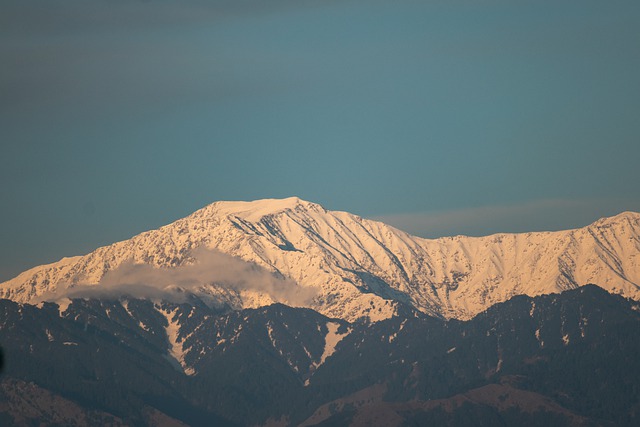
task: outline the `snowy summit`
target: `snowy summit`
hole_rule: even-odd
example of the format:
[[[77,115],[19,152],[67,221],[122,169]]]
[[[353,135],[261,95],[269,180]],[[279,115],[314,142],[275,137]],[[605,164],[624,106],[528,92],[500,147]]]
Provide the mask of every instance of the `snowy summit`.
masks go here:
[[[442,317],[467,319],[495,304],[520,294],[535,295],[552,293],[594,283],[612,292],[640,300],[640,214],[629,212],[599,220],[586,227],[568,231],[494,235],[485,237],[460,236],[435,239],[418,238],[381,223],[344,212],[328,211],[319,205],[293,197],[244,202],[216,202],[168,225],[98,249],[84,256],[63,259],[57,263],[35,267],[0,285],[0,296],[20,302],[32,302],[65,297],[70,291],[103,285],[145,270],[145,284],[154,287],[153,281],[161,276],[163,286],[190,284],[192,292],[204,294],[212,301],[235,308],[256,307],[281,302],[310,307],[327,316],[351,321],[363,317],[374,321],[392,317],[402,303],[426,313]],[[193,267],[204,250],[218,255],[217,262]]]

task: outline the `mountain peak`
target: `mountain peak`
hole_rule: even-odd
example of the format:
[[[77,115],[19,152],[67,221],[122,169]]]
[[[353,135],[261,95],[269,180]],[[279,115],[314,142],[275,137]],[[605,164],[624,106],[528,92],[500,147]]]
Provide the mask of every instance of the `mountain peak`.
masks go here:
[[[280,199],[262,199],[251,201],[218,201],[204,208],[212,213],[223,216],[233,215],[252,222],[260,220],[264,216],[276,214],[288,210],[294,210],[299,207],[307,208],[314,207],[320,207],[319,205],[305,201],[296,196]]]
[[[640,213],[627,212],[597,221],[588,227],[552,233],[505,234],[475,238],[438,239],[434,240],[416,238],[375,221],[370,221],[346,212],[331,211],[296,197],[249,201],[222,201],[211,204],[176,222],[96,250],[89,254],[34,268],[0,285],[0,296],[22,302],[37,301],[50,294],[63,295],[67,290],[80,285],[100,285],[122,277],[130,281],[129,273],[150,272],[159,287],[169,281],[195,283],[197,291],[222,305],[237,308],[259,307],[274,302],[299,300],[297,291],[316,295],[303,303],[329,317],[353,320],[364,317],[373,321],[391,317],[399,304],[406,304],[427,314],[445,317],[469,318],[492,305],[520,294],[532,296],[575,288],[590,283],[596,283],[611,292],[640,300]],[[205,256],[206,251],[224,254],[227,258],[215,255],[215,263]],[[150,285],[148,275],[135,282]],[[252,272],[256,267],[267,273],[257,276]],[[195,260],[200,262],[195,270],[187,268]],[[160,270],[137,269],[140,264]]]
[[[619,214],[609,217],[605,217],[601,218],[594,223],[594,225],[602,226],[603,225],[610,225],[620,223],[629,222],[633,222],[637,223],[640,222],[640,213],[635,212],[631,211],[626,211]]]

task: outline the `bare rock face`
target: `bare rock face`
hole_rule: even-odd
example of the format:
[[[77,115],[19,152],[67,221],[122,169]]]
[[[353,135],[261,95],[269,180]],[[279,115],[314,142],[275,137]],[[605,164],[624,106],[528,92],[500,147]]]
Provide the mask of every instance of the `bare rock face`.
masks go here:
[[[128,287],[158,291],[179,290],[197,294],[214,303],[238,309],[264,306],[276,302],[312,308],[325,315],[350,321],[361,318],[376,321],[392,317],[400,305],[408,305],[428,314],[449,318],[467,319],[495,304],[521,294],[532,296],[558,292],[596,282],[608,291],[638,300],[640,295],[640,214],[629,212],[600,220],[586,227],[568,231],[494,235],[485,237],[458,236],[429,240],[412,236],[387,225],[344,212],[327,211],[322,206],[295,198],[251,202],[215,202],[171,224],[96,250],[88,255],[63,259],[56,263],[35,267],[0,285],[0,297],[32,303],[63,298],[70,293],[104,288],[126,293]]]

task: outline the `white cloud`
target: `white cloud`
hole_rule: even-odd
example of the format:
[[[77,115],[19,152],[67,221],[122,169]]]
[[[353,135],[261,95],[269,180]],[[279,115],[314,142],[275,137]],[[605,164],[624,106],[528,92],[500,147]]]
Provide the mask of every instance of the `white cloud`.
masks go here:
[[[503,232],[551,231],[581,227],[589,224],[604,216],[612,216],[627,210],[640,211],[640,201],[627,199],[549,199],[545,200],[530,201],[519,204],[476,207],[449,211],[392,214],[372,218],[418,236],[431,238],[463,234],[463,235],[480,236]]]
[[[73,298],[94,298],[117,297],[126,295],[138,298],[159,298],[183,301],[190,291],[197,291],[204,286],[213,285],[236,291],[249,290],[267,293],[273,300],[295,306],[307,305],[316,294],[316,289],[302,287],[290,279],[280,277],[256,265],[214,250],[198,249],[192,253],[194,263],[174,268],[155,268],[149,265],[128,262],[108,272],[97,285],[82,284],[69,288],[62,288],[53,295],[47,295],[44,299],[54,300],[64,297]]]

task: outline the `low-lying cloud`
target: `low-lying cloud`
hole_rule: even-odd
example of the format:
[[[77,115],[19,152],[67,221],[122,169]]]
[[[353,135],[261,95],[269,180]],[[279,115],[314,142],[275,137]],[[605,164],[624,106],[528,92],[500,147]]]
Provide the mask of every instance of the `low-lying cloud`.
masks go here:
[[[214,250],[196,249],[191,255],[192,263],[174,268],[156,268],[147,264],[136,264],[131,261],[125,262],[117,268],[106,273],[98,284],[80,284],[59,290],[53,295],[47,295],[45,299],[76,298],[110,298],[124,296],[139,298],[163,299],[180,302],[184,302],[189,294],[207,294],[207,288],[212,286],[225,291],[255,291],[269,295],[275,301],[294,306],[307,306],[317,294],[316,289],[301,286],[292,280],[277,275],[257,265]]]

